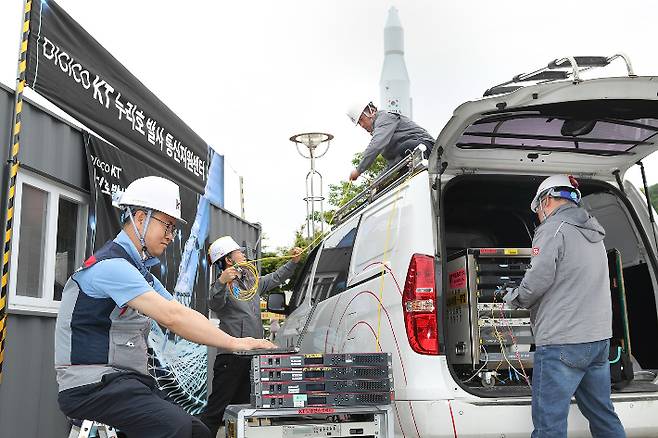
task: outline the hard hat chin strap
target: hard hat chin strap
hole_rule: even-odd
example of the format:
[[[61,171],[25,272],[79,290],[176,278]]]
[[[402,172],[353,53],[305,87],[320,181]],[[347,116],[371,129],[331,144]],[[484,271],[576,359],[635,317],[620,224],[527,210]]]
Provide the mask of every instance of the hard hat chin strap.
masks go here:
[[[134,219],[132,211],[130,207],[128,207],[127,210],[129,216],[136,236],[137,236],[140,242],[141,248],[141,254],[142,262],[153,256],[149,254],[145,240],[146,235],[148,227],[153,211],[150,209],[147,210],[147,214],[143,229],[143,235],[139,230]]]
[[[376,112],[374,107],[372,103],[368,103],[362,112],[362,114],[369,118],[372,118]]]
[[[542,198],[539,199],[539,210],[540,210],[543,217],[541,220],[542,223],[545,219],[546,221],[547,215],[544,206],[544,201],[550,197],[547,195]]]

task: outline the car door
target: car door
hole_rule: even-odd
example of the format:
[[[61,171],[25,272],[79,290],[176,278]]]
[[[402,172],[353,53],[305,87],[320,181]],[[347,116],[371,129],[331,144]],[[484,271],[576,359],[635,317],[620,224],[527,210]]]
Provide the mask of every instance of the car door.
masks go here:
[[[333,231],[324,241],[313,277],[313,283],[311,293],[311,304],[314,308],[312,316],[305,330],[303,346],[304,351],[315,352],[328,352],[338,343],[342,343],[342,339],[346,333],[345,327],[350,327],[348,319],[355,315],[343,315],[342,312],[346,307],[341,295],[346,289],[349,282],[349,275],[353,249],[360,221],[360,215],[348,220]]]
[[[288,304],[288,315],[277,334],[276,341],[277,345],[284,347],[292,347],[296,345],[299,337],[302,332],[311,308],[310,301],[310,292],[314,270],[317,260],[317,255],[321,245],[311,251],[293,288],[293,293]]]

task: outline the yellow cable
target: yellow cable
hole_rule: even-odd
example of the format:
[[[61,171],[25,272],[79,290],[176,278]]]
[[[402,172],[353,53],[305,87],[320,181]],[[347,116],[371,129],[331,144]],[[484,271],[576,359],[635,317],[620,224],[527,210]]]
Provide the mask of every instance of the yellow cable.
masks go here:
[[[386,231],[386,238],[381,262],[382,268],[382,274],[380,277],[380,284],[378,305],[377,312],[377,322],[376,345],[377,352],[381,351],[380,341],[381,337],[381,315],[384,284],[385,270],[385,262],[388,255],[393,216],[397,210],[397,203],[399,194],[403,187],[405,187],[412,178],[423,170],[418,171],[410,174],[407,177],[397,188],[394,195],[393,207],[388,219]]]
[[[238,289],[238,294],[233,293],[232,282],[230,287],[231,291],[230,296],[238,301],[250,301],[258,293],[259,276],[255,264],[267,260],[293,259],[297,255],[285,255],[281,256],[273,256],[256,259],[236,264],[235,266],[247,268],[255,278],[254,284],[247,290]],[[325,233],[319,233],[306,247],[302,248],[300,254],[302,254],[315,246],[315,244],[325,236]],[[349,193],[349,189],[352,185],[352,181],[348,181],[347,187],[339,203],[339,205],[343,204]],[[337,210],[339,209],[336,209],[327,223],[332,226]]]

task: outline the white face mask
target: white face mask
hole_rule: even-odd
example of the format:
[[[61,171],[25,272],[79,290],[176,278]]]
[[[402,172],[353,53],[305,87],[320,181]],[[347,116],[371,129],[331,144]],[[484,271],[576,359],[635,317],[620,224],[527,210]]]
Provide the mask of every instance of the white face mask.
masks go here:
[[[547,202],[550,197],[548,196],[547,196],[542,199],[540,199],[538,213],[538,217],[541,224],[544,220],[545,220],[548,215],[544,207],[546,202]]]

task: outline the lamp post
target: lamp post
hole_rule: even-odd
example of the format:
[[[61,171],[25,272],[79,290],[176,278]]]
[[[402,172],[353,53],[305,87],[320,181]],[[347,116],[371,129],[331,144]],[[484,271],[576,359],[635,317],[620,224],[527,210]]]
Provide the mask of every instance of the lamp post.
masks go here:
[[[324,229],[323,192],[323,184],[322,175],[315,169],[315,160],[325,155],[329,149],[330,141],[334,138],[333,135],[326,133],[304,133],[293,135],[290,139],[296,146],[298,153],[303,157],[310,160],[310,170],[307,174],[306,179],[306,196],[302,199],[306,202],[307,212],[306,222],[307,236],[309,239],[313,238],[317,230],[323,233]],[[302,149],[300,145],[306,146]]]

